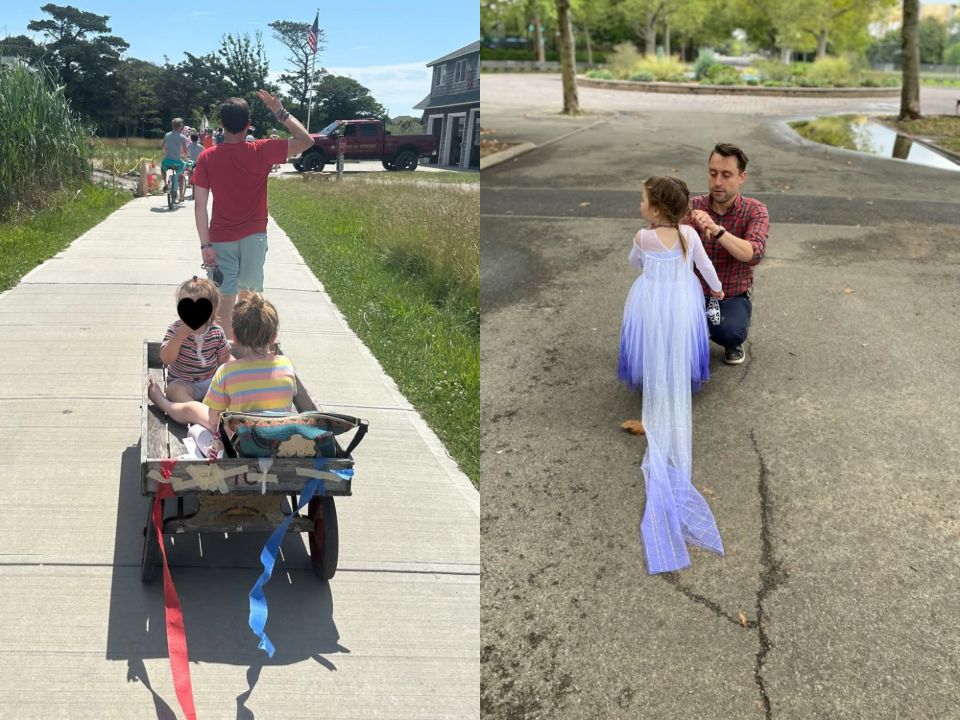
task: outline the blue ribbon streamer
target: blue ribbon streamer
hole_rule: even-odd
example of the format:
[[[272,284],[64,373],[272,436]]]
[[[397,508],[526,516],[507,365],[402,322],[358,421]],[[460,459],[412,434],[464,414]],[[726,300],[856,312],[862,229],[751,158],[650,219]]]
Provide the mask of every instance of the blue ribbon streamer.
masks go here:
[[[249,595],[249,626],[260,639],[258,648],[266,651],[270,658],[274,657],[275,647],[264,632],[268,614],[268,608],[263,588],[271,577],[282,540],[291,522],[318,492],[322,496],[326,490],[321,479],[311,479],[304,485],[298,506],[280,525],[271,535],[262,549],[260,558],[264,571],[254,585]]]

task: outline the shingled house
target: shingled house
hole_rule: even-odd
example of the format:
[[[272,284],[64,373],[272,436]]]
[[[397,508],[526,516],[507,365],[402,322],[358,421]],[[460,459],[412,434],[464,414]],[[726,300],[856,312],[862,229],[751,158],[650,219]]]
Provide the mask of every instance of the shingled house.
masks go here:
[[[426,64],[433,68],[431,93],[414,108],[423,110],[422,122],[428,133],[437,137],[439,150],[435,162],[443,166],[467,168],[479,166],[480,83],[479,78],[479,64],[480,40]]]

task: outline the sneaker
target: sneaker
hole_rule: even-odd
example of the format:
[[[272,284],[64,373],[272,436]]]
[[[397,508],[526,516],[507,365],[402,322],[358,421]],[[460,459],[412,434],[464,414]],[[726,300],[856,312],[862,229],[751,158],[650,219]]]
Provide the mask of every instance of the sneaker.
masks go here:
[[[745,355],[742,344],[732,348],[725,348],[724,359],[725,363],[731,365],[737,365],[742,363],[745,359]]]

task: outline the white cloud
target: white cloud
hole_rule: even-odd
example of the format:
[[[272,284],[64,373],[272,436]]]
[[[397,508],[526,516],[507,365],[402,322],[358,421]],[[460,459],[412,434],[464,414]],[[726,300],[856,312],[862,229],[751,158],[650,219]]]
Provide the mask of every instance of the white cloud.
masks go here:
[[[413,106],[422,100],[430,92],[431,82],[431,70],[425,66],[427,61],[416,63],[404,63],[392,65],[333,67],[326,67],[327,71],[332,74],[350,77],[368,88],[375,99],[387,108],[390,115],[394,117],[401,114],[420,115],[421,111],[414,110]]]

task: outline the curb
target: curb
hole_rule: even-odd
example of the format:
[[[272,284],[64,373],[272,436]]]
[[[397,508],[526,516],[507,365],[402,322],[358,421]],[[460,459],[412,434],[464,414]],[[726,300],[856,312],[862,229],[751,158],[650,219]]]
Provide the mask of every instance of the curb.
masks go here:
[[[718,94],[793,97],[846,97],[850,98],[871,97],[899,97],[901,92],[900,87],[882,88],[782,88],[751,86],[704,85],[688,83],[649,82],[622,80],[604,80],[577,75],[576,79],[578,86],[595,88],[645,92],[697,94]]]
[[[534,149],[538,146],[529,142],[524,142],[501,151],[480,158],[480,167],[481,171],[515,158]]]

